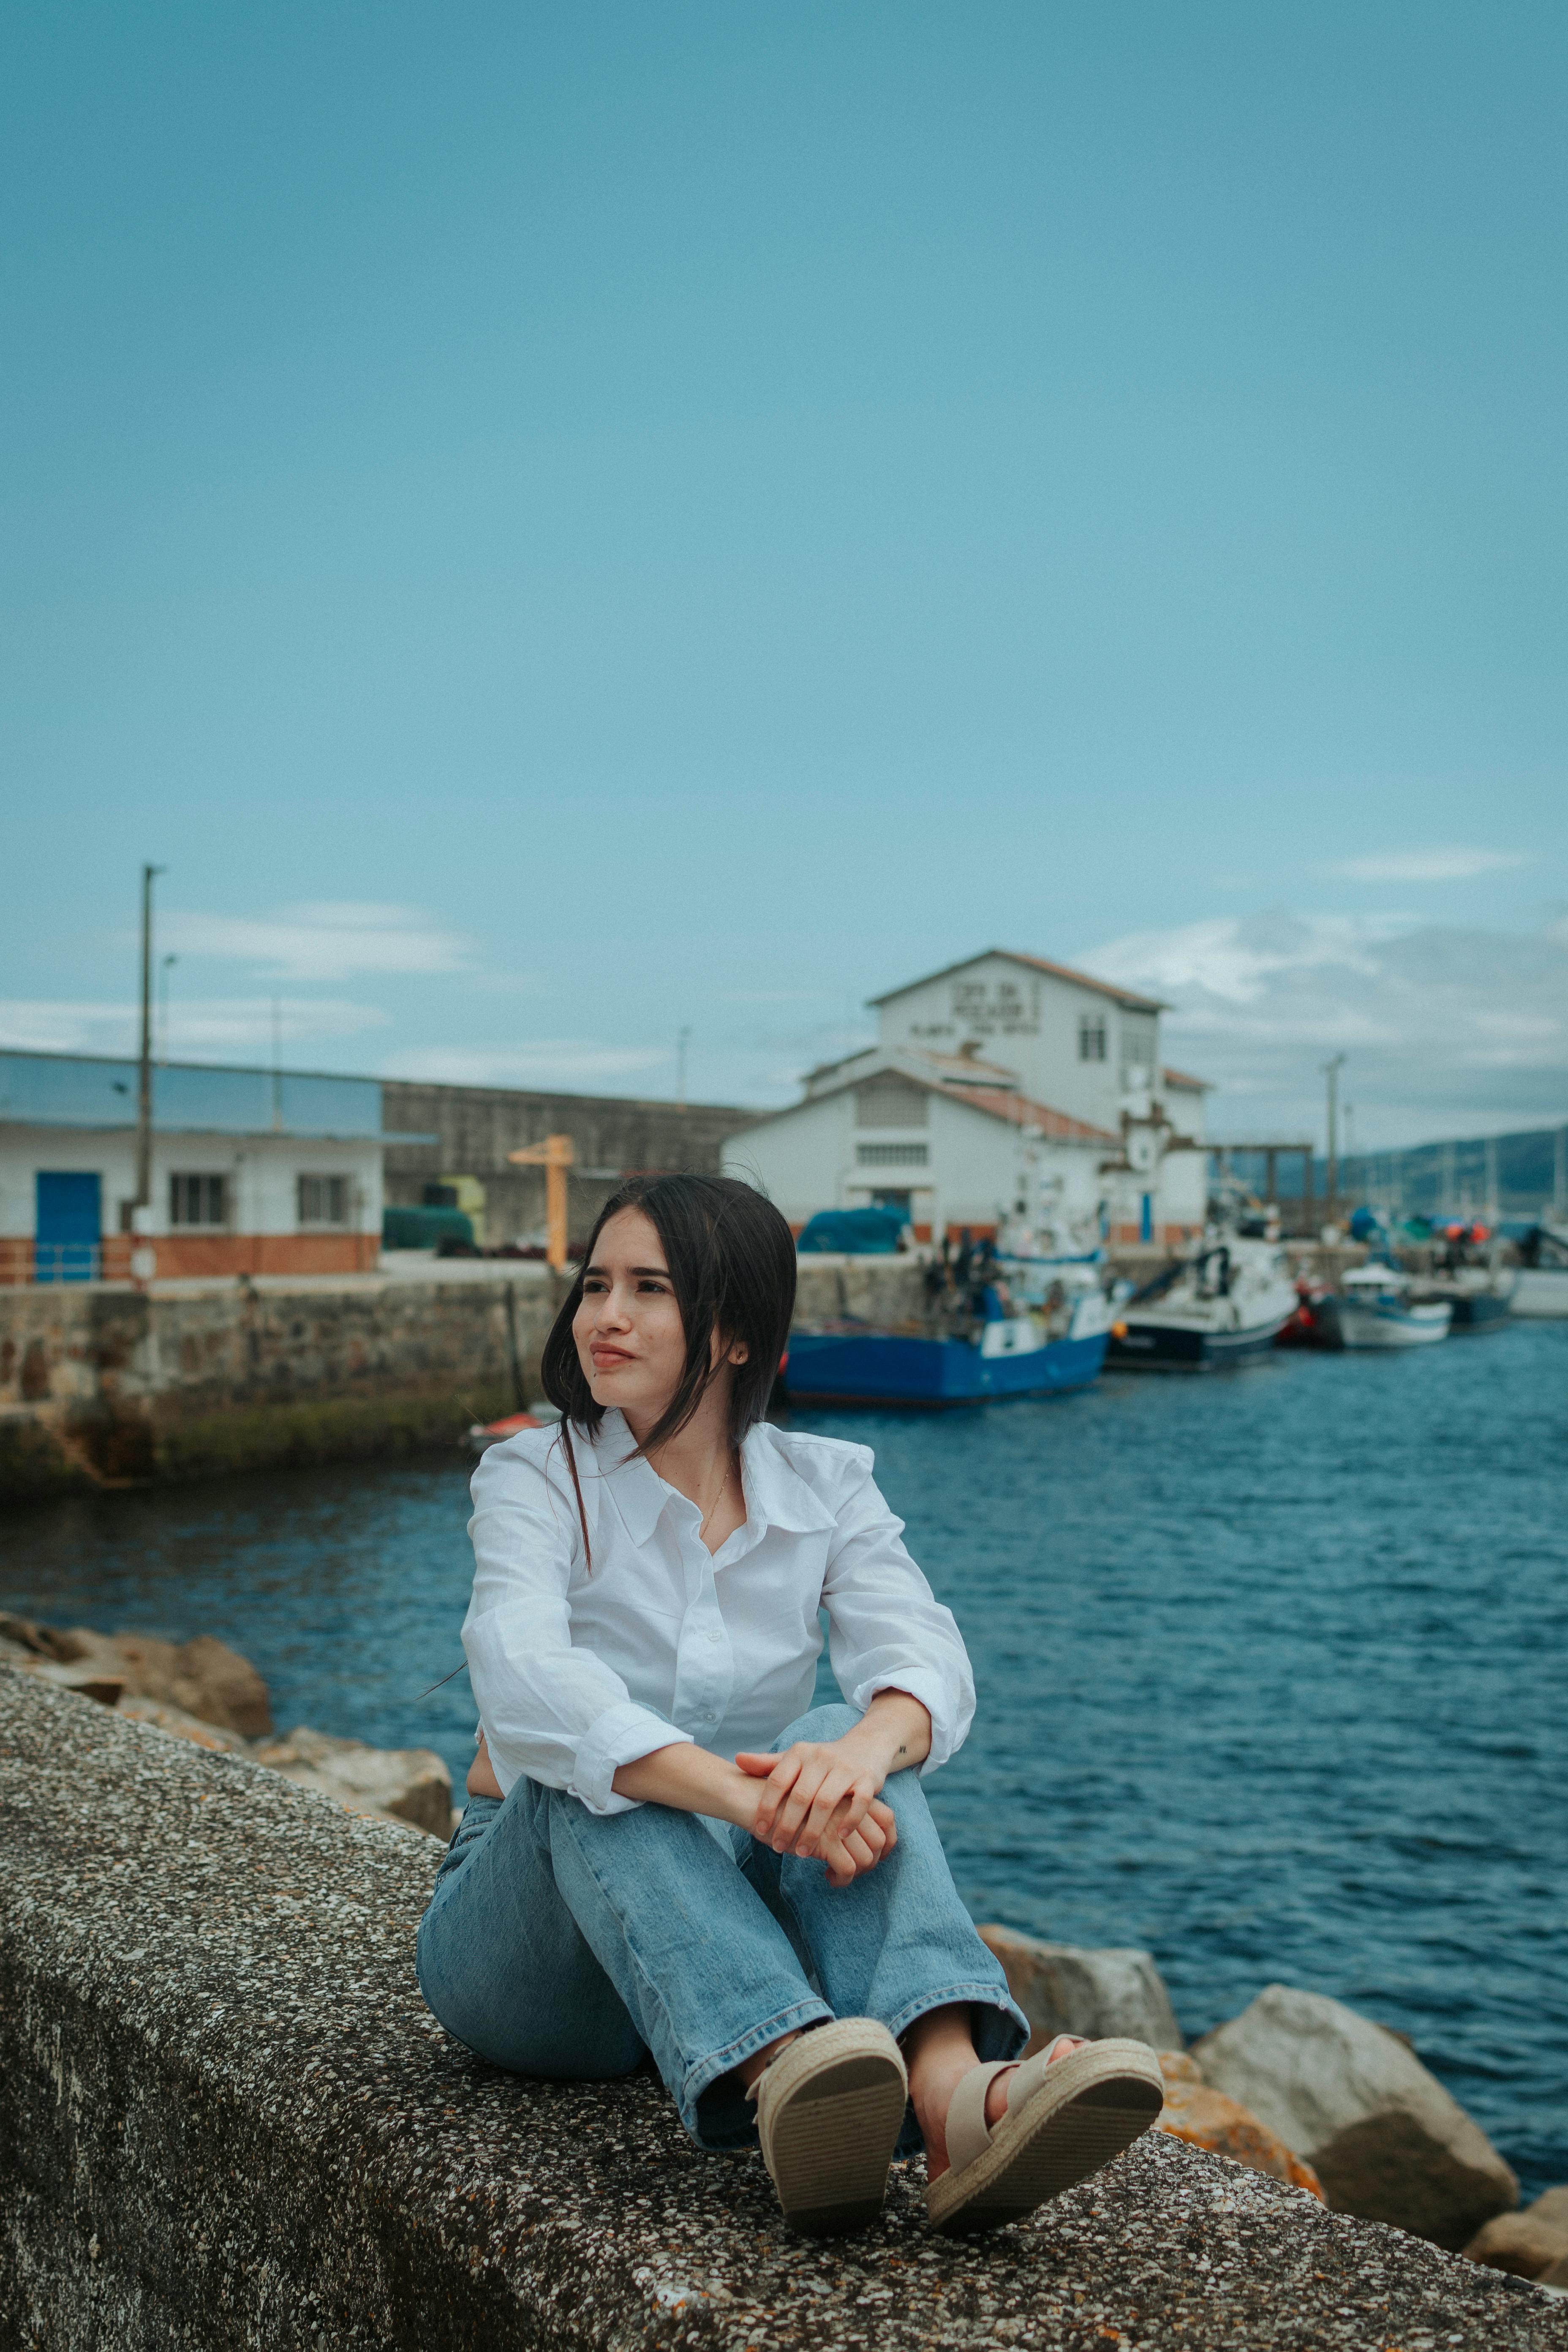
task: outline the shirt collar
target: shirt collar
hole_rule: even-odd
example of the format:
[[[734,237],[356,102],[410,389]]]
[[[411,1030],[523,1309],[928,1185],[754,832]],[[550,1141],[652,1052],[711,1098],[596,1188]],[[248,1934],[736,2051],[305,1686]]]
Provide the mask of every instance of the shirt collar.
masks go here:
[[[593,1445],[598,1472],[605,1481],[633,1544],[640,1547],[649,1541],[671,1493],[645,1458],[636,1455],[635,1441],[620,1412],[613,1407],[605,1410]]]
[[[837,1524],[834,1515],[788,1460],[769,1423],[757,1423],[747,1433],[742,1447],[742,1473],[748,1509],[748,1523],[758,1536],[771,1526],[794,1532],[829,1530]],[[673,1492],[643,1457],[633,1458],[636,1444],[620,1412],[606,1409],[594,1447],[598,1474],[604,1478],[632,1542],[640,1547],[649,1540]]]

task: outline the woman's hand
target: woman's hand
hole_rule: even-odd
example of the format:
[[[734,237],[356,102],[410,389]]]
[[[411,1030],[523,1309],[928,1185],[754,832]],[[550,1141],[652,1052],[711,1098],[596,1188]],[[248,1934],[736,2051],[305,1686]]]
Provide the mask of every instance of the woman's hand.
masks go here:
[[[844,1885],[882,1858],[897,1842],[892,1811],[879,1801],[879,1792],[889,1772],[922,1760],[930,1750],[930,1715],[920,1701],[900,1691],[879,1692],[858,1724],[835,1742],[797,1742],[779,1756],[743,1752],[735,1759],[740,1770],[763,1781],[752,1833],[777,1852],[825,1860],[832,1884]]]

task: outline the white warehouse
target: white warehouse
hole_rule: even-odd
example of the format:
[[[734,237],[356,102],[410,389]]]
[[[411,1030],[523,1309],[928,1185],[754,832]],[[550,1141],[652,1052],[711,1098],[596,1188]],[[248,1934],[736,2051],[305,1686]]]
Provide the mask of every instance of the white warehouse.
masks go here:
[[[903,1210],[920,1240],[1021,1224],[1065,1247],[1100,1238],[1173,1244],[1201,1230],[1205,1208],[1206,1157],[1201,1142],[1205,1083],[1164,1067],[1159,1056],[1161,1003],[1037,958],[995,949],[874,1000],[880,1033],[877,1045],[807,1075],[803,1101],[752,1125],[725,1146],[724,1168],[761,1183],[796,1229],[819,1209],[880,1203]]]

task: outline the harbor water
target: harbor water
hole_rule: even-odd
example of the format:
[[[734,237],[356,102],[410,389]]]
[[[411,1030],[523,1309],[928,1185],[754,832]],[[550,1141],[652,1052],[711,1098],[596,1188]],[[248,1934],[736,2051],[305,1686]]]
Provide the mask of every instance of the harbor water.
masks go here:
[[[1404,2032],[1535,2189],[1568,2179],[1568,1555],[1563,1500],[1568,1446],[1568,1324],[1539,1324],[1392,1357],[1284,1357],[1213,1378],[1110,1379],[1080,1396],[950,1415],[809,1414],[800,1423],[868,1444],[913,1551],[963,1625],[975,1664],[981,1711],[967,1748],[927,1786],[973,1914],[1067,1942],[1151,1948],[1189,2036],[1234,2013],[1271,1980],[1327,1991]],[[271,1685],[276,1718],[388,1745],[433,1745],[461,1776],[473,1723],[464,1675],[421,1696],[455,1664],[469,1574],[465,1465],[426,1457],[60,1502],[10,1513],[0,1534],[0,1605],[52,1622],[224,1638],[250,1656]]]

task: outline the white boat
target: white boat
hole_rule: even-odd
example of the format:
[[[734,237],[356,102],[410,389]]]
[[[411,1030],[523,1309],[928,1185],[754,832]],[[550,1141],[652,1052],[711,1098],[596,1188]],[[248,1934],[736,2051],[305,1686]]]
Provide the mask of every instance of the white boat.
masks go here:
[[[1511,1300],[1511,1311],[1516,1318],[1568,1318],[1568,1226],[1544,1223],[1533,1229],[1518,1246],[1520,1267]]]
[[[1410,1298],[1410,1276],[1397,1266],[1370,1263],[1345,1273],[1337,1299],[1337,1315],[1345,1349],[1400,1348],[1430,1343],[1447,1338],[1454,1310],[1448,1300],[1415,1305]]]
[[[1282,1250],[1274,1243],[1243,1235],[1211,1236],[1191,1256],[1168,1267],[1120,1307],[1106,1360],[1108,1368],[1200,1370],[1245,1360],[1271,1349],[1280,1330],[1297,1312],[1300,1301]]]

